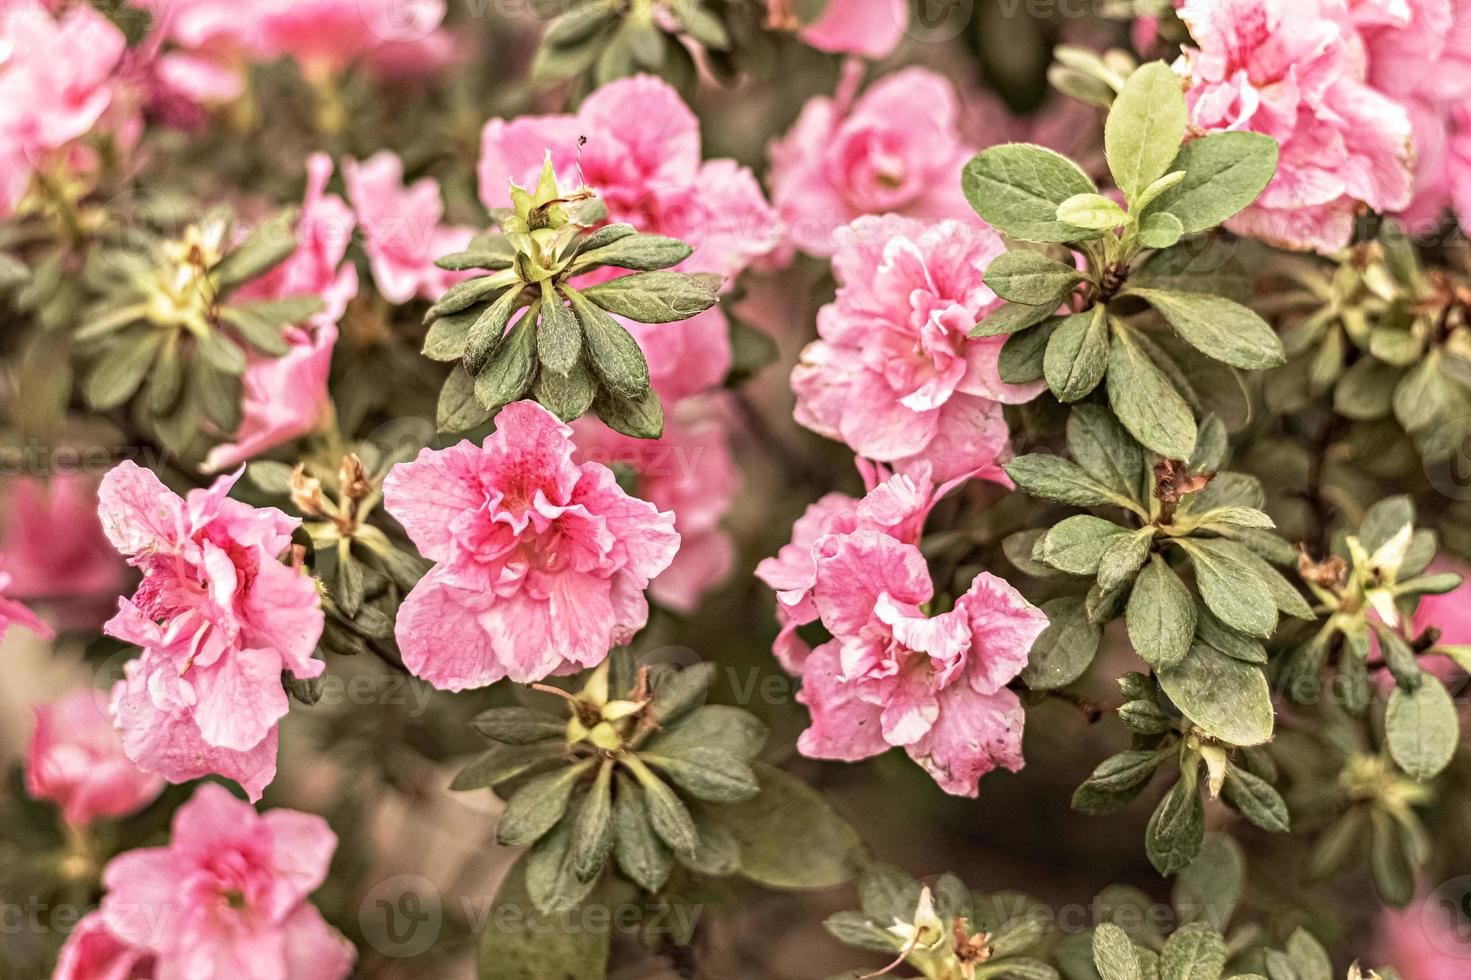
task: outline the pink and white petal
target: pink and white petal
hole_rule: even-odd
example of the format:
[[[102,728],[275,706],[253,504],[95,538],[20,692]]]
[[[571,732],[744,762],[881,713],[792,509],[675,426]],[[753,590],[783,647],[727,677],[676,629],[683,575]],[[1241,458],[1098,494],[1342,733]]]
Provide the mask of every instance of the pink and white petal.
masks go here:
[[[384,479],[384,507],[401,525],[424,557],[435,562],[448,562],[457,554],[457,542],[450,528],[458,515],[483,507],[487,497],[481,452],[472,442],[466,440],[443,450],[423,449],[412,462],[396,464]]]
[[[967,672],[970,684],[978,693],[989,694],[997,692],[1020,673],[1027,663],[1031,647],[1049,623],[1045,613],[1029,602],[1009,582],[983,571],[973,581],[967,592],[956,601],[954,613],[968,620],[972,646]]]
[[[314,579],[299,569],[269,560],[261,565],[244,598],[244,617],[248,632],[245,638],[246,645],[273,649],[280,655],[285,667],[302,679],[316,677],[325,669],[324,661],[312,657],[325,624],[321,601]]]
[[[883,735],[881,721],[882,707],[861,699],[857,684],[845,681],[838,658],[840,644],[834,640],[815,648],[807,658],[802,670],[802,685],[798,700],[807,705],[812,717],[812,725],[799,736],[798,750],[809,758],[856,761],[886,752],[890,747]]]
[[[281,682],[282,659],[274,649],[245,649],[229,652],[209,667],[194,667],[187,676],[195,690],[198,700],[193,713],[201,735],[206,743],[217,748],[245,752],[262,742],[289,709],[289,702]]]
[[[260,818],[269,833],[271,844],[271,866],[274,880],[273,899],[279,904],[272,911],[272,917],[278,919],[323,884],[338,839],[323,818],[314,814],[285,809],[276,809],[265,812]]]
[[[160,482],[152,471],[139,466],[130,460],[125,460],[103,477],[98,492],[99,514],[105,534],[114,546],[125,555],[136,555],[149,550],[168,549],[185,533],[183,501]]]
[[[954,684],[939,693],[939,719],[925,736],[907,749],[911,757],[929,772],[943,790],[954,795],[976,797],[980,776],[1000,766],[1015,771],[1023,767],[1022,748],[1023,709],[1016,695],[1007,688],[990,695],[978,694],[967,685]]]
[[[484,607],[484,592],[451,584],[446,580],[453,570],[441,565],[433,569],[413,588],[400,607],[396,624],[396,635],[406,668],[413,674],[441,690],[456,691],[484,687],[505,677],[508,668],[501,658],[491,637],[480,624],[478,607]]]
[[[881,595],[886,594],[898,603],[917,607],[929,601],[933,593],[928,567],[918,548],[875,531],[862,530],[850,535],[829,535],[819,539],[815,548],[816,572],[814,598],[823,622],[834,635],[855,634],[872,621]]]
[[[103,897],[100,913],[107,931],[126,945],[145,950],[167,949],[170,943],[170,932],[176,924],[171,921],[182,871],[179,861],[171,849],[164,847],[131,849],[114,857],[103,870],[102,882],[107,894]]]
[[[284,923],[286,965],[288,977],[316,980],[342,980],[349,975],[356,959],[356,951],[352,943],[329,925],[314,906],[304,903],[296,908]]]

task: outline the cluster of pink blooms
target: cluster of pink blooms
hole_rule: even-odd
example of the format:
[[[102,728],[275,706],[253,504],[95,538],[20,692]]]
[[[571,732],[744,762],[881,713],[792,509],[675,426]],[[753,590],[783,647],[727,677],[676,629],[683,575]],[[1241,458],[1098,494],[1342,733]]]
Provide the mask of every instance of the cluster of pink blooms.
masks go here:
[[[142,581],[132,599],[120,599],[118,613],[104,626],[107,634],[142,648],[141,656],[129,662],[113,693],[112,712],[129,758],[145,771],[179,782],[214,773],[237,780],[254,801],[275,775],[278,722],[287,712],[289,702],[280,677],[284,669],[303,679],[319,676],[326,665],[312,656],[324,623],[318,590],[311,576],[279,560],[300,522],[274,509],[256,509],[227,496],[240,474],[221,477],[209,489],[195,489],[182,499],[166,488],[152,472],[127,461],[105,476],[99,493],[102,526],[113,544],[142,575]]]
[[[1194,40],[1176,66],[1186,80],[1191,124],[1199,131],[1248,130],[1271,135],[1282,147],[1278,173],[1256,204],[1228,223],[1233,230],[1289,247],[1331,252],[1349,243],[1356,215],[1365,208],[1431,222],[1450,204],[1470,218],[1471,193],[1463,175],[1471,146],[1461,134],[1466,96],[1471,95],[1471,2],[1450,0],[1181,0],[1177,7]]]
[[[170,845],[132,850],[113,859],[102,872],[106,894],[99,909],[83,918],[65,942],[54,980],[146,980],[184,977],[211,980],[246,977],[262,980],[340,980],[348,975],[356,958],[353,947],[325,921],[307,897],[324,882],[337,839],[321,817],[280,808],[260,814],[218,785],[206,783],[174,813]]]
[[[1031,645],[1047,624],[1046,616],[1004,581],[983,571],[948,612],[929,617],[923,610],[935,596],[928,567],[918,545],[925,520],[936,501],[962,480],[935,486],[929,465],[921,462],[911,474],[891,474],[860,500],[832,493],[812,505],[793,528],[793,541],[758,566],[757,575],[776,591],[783,628],[774,649],[785,667],[803,679],[799,699],[811,709],[812,725],[799,737],[798,750],[810,757],[856,761],[900,746],[950,794],[976,796],[980,777],[998,766],[1020,769],[1023,711],[1017,696],[1005,687],[1024,668]],[[798,627],[819,621],[832,638],[812,650],[797,635]],[[869,484],[885,473],[869,470]]]

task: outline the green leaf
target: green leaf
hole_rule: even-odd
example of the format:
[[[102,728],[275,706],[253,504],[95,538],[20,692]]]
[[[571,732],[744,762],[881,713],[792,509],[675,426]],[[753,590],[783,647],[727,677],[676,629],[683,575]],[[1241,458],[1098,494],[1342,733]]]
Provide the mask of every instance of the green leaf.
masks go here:
[[[1190,555],[1196,574],[1197,584],[1208,608],[1226,625],[1247,635],[1263,638],[1270,637],[1278,622],[1278,609],[1272,590],[1259,574],[1256,562],[1262,561],[1239,544],[1221,539],[1199,539],[1187,538],[1174,541]]]
[[[1071,806],[1078,811],[1092,815],[1105,815],[1123,808],[1136,799],[1153,776],[1163,758],[1159,753],[1151,750],[1130,750],[1113,755],[1099,764],[1073,794]]]
[[[624,399],[637,400],[650,392],[648,364],[637,342],[627,330],[582,293],[568,288],[567,292],[582,329],[588,357],[596,376],[611,393]]]
[[[1044,357],[1044,376],[1050,389],[1059,400],[1067,403],[1077,401],[1092,392],[1103,379],[1109,361],[1109,330],[1105,305],[1097,304],[1091,310],[1065,317],[1049,340]]]
[[[1003,144],[984,150],[967,164],[962,175],[962,189],[969,203],[981,217],[1003,234],[1026,241],[1045,243],[1076,242],[1098,237],[1099,232],[1070,225],[1058,220],[1057,207],[1077,194],[1096,193],[1096,187],[1076,164],[1056,152],[1032,144]]]
[[[998,296],[1013,303],[1045,307],[1054,311],[1085,277],[1080,271],[1037,252],[1026,250],[1012,250],[1002,254],[992,261],[985,273],[984,281]]]
[[[637,398],[625,398],[606,388],[599,388],[593,402],[593,410],[602,421],[617,432],[634,438],[655,439],[662,437],[664,426],[664,416],[661,402],[656,392],[651,389]]]
[[[858,912],[840,912],[824,920],[824,927],[830,935],[847,945],[863,949],[892,954],[902,948],[902,941],[896,935],[881,927],[867,916]]]
[[[1188,460],[1195,447],[1197,428],[1193,413],[1179,392],[1133,337],[1132,330],[1115,328],[1110,348],[1107,385],[1110,407],[1123,425],[1141,444],[1169,459]]]
[[[1098,231],[1104,231],[1120,226],[1127,220],[1127,216],[1121,207],[1110,199],[1095,192],[1076,194],[1061,202],[1056,209],[1056,217],[1065,224]]]
[[[1109,112],[1105,127],[1105,154],[1116,184],[1132,203],[1144,189],[1166,173],[1178,153],[1185,133],[1187,111],[1179,76],[1161,60],[1143,65],[1129,76]]]
[[[724,705],[706,705],[668,724],[645,744],[645,749],[658,755],[683,757],[692,752],[703,752],[714,748],[747,763],[761,752],[768,734],[767,726],[748,711]]]
[[[754,767],[762,790],[749,801],[710,808],[710,818],[726,827],[740,843],[742,875],[758,883],[775,888],[827,888],[852,880],[862,861],[863,844],[856,831],[832,809],[820,793],[800,780],[775,767],[759,763]]]
[[[1185,868],[1194,861],[1201,849],[1204,837],[1204,818],[1203,805],[1194,780],[1182,777],[1170,789],[1153,812],[1146,829],[1146,851],[1150,861],[1161,874],[1168,876]]]
[[[1033,643],[1028,655],[1028,662],[1021,674],[1023,682],[1032,690],[1053,690],[1070,684],[1085,672],[1096,654],[1101,640],[1102,628],[1088,620],[1081,596],[1056,597],[1041,604],[1041,608],[1048,618],[1048,625]]]
[[[536,370],[535,348],[536,326],[535,319],[529,312],[515,324],[486,367],[475,377],[474,390],[476,399],[493,414],[508,404],[523,397],[534,381]]]
[[[450,287],[442,297],[426,311],[425,320],[429,322],[440,317],[462,312],[472,306],[494,300],[498,292],[507,291],[517,297],[521,291],[516,285],[518,281],[510,271],[464,280]],[[504,294],[498,299],[505,299]]]
[[[1167,668],[1179,663],[1189,652],[1196,627],[1196,607],[1192,594],[1178,575],[1161,556],[1155,555],[1136,579],[1127,607],[1127,630],[1131,643],[1144,660],[1157,669]]]
[[[1225,929],[1242,895],[1245,875],[1245,858],[1240,846],[1228,834],[1212,832],[1206,834],[1201,851],[1194,861],[1178,874],[1171,900],[1183,922],[1203,921],[1219,930]]]
[[[440,318],[434,321],[427,330],[421,352],[424,356],[437,361],[451,363],[463,359],[471,328],[488,308],[484,305],[478,305],[460,313]]]
[[[624,761],[637,779],[642,789],[650,820],[656,833],[676,853],[687,854],[692,853],[698,845],[698,835],[688,809],[673,790],[647,767],[637,756],[626,756]]]
[[[1459,721],[1455,706],[1444,686],[1437,678],[1427,675],[1413,693],[1397,687],[1390,695],[1385,721],[1387,741],[1391,757],[1408,776],[1423,781],[1432,778],[1448,765],[1455,752],[1459,739]]]
[[[1398,908],[1406,907],[1414,897],[1415,885],[1415,869],[1401,825],[1382,810],[1371,810],[1370,858],[1369,865],[1376,889],[1383,903]]]
[[[1213,358],[1242,369],[1255,370],[1281,366],[1286,358],[1280,339],[1262,318],[1248,308],[1229,299],[1206,293],[1194,293],[1131,287],[1124,292],[1149,302],[1192,347]]]
[[[575,364],[570,373],[565,377],[543,367],[538,373],[533,392],[537,401],[565,422],[571,422],[586,413],[596,400],[598,388],[587,368],[580,362]]]
[[[1004,302],[983,318],[969,333],[970,338],[980,338],[1018,334],[1055,317],[1056,307],[1036,306],[1013,302]]]
[[[1205,732],[1231,745],[1250,746],[1265,743],[1272,735],[1274,715],[1270,692],[1265,675],[1260,668],[1225,655],[1205,644],[1197,642],[1178,665],[1159,671],[1159,684],[1171,701]]]
[[[1186,235],[1198,233],[1222,223],[1254,202],[1276,173],[1279,146],[1271,137],[1249,132],[1233,131],[1205,135],[1186,143],[1167,170],[1185,172],[1184,179],[1158,196],[1143,215],[1167,212],[1179,219]]]
[[[493,414],[475,398],[475,380],[464,370],[463,365],[457,364],[448,375],[440,394],[436,410],[436,428],[442,432],[461,432],[476,428],[488,422]]]
[[[522,296],[519,290],[509,289],[487,307],[471,326],[466,336],[464,359],[467,371],[478,376],[498,351],[506,334],[506,328],[513,315],[522,303]],[[534,318],[529,314],[521,319],[513,330],[525,333],[532,332]]]
[[[1108,410],[1100,406],[1086,404],[1075,406],[1069,414],[1066,428],[1069,453],[1088,475],[1121,496],[1141,501],[1147,498],[1150,475],[1141,447]]]
[[[1371,358],[1364,358],[1351,365],[1338,380],[1334,388],[1334,411],[1354,421],[1372,421],[1388,417],[1392,410],[1394,394],[1404,373],[1403,369],[1388,365]]]
[[[575,782],[592,766],[592,760],[586,760],[560,770],[537,777],[518,790],[510,799],[501,814],[496,827],[496,842],[508,846],[519,846],[532,843],[550,830],[565,814]]]
[[[1205,923],[1195,922],[1180,928],[1167,940],[1161,955],[1161,980],[1220,980],[1226,961],[1225,941],[1219,932]]]
[[[238,285],[261,277],[292,255],[298,248],[298,237],[293,228],[300,210],[293,208],[279,212],[263,222],[214,266],[210,274],[219,285],[222,293],[227,293]]]
[[[1049,316],[1035,330],[1028,330],[1008,336],[997,359],[998,374],[1003,381],[1009,384],[1025,384],[1043,379],[1045,348],[1057,326],[1061,322],[1059,318]]]
[[[554,717],[522,707],[499,707],[483,711],[472,719],[471,726],[481,734],[495,741],[510,745],[525,745],[566,736],[566,723]]]
[[[1298,980],[1334,980],[1332,962],[1322,944],[1304,928],[1298,927],[1287,940],[1286,951]]]
[[[528,858],[524,855],[513,867],[498,891],[493,905],[485,919],[485,929],[480,938],[476,972],[477,980],[605,980],[610,932],[606,929],[582,928],[566,929],[557,917],[547,917],[533,910],[525,879]]]
[[[1156,735],[1170,730],[1174,727],[1173,721],[1155,702],[1146,700],[1128,701],[1119,707],[1118,714],[1121,723],[1133,733],[1145,735]]]
[[[1117,538],[1128,533],[1125,529],[1109,521],[1089,515],[1077,515],[1064,520],[1049,530],[1039,541],[1033,557],[1057,569],[1077,575],[1096,575],[1102,555]]]
[[[648,751],[639,753],[647,762],[663,770],[676,784],[697,799],[720,803],[729,803],[748,799],[760,791],[755,776],[748,764],[718,747],[689,747],[677,756],[659,755]]]
[[[1233,765],[1228,767],[1222,791],[1224,800],[1255,825],[1270,832],[1285,833],[1290,829],[1290,816],[1285,802],[1275,788],[1266,781],[1239,767]]]
[[[1119,495],[1090,476],[1079,465],[1060,457],[1044,453],[1036,453],[1018,457],[1004,464],[1003,468],[1019,488],[1035,497],[1083,507],[1117,503]]]
[[[120,335],[113,341],[85,375],[82,386],[83,393],[90,406],[98,412],[118,407],[132,397],[142,383],[154,361],[164,337],[164,331],[148,329]]]
[[[718,280],[712,282],[709,277],[666,271],[654,271],[623,276],[581,291],[581,295],[590,303],[607,311],[639,322],[654,324],[676,322],[691,318],[718,303]],[[574,307],[578,301],[573,293]]]
[[[1167,212],[1146,215],[1140,223],[1139,239],[1142,244],[1155,249],[1166,249],[1176,244],[1183,236],[1183,226],[1179,219]]]
[[[540,765],[565,757],[565,744],[549,742],[530,747],[498,745],[478,756],[455,776],[449,787],[452,791],[461,792],[489,788],[526,773]]]
[[[593,249],[583,248],[576,257],[574,268],[579,274],[601,266],[610,266],[639,271],[655,271],[671,268],[688,258],[693,252],[692,247],[677,239],[658,235],[636,234],[622,237],[612,243]]]
[[[563,376],[567,376],[577,364],[582,351],[582,334],[577,316],[564,304],[563,297],[554,290],[549,279],[541,282],[542,299],[540,324],[538,330],[538,356],[543,367]]]
[[[576,908],[585,900],[596,884],[597,875],[602,869],[601,862],[591,878],[581,879],[576,875],[574,866],[572,822],[580,819],[588,801],[584,798],[579,804],[576,815],[572,818],[561,822],[532,846],[526,862],[526,883],[529,897],[536,911],[547,914],[566,912]]]
[[[1141,973],[1133,942],[1122,928],[1110,922],[1103,922],[1094,929],[1092,940],[1093,961],[1102,980],[1141,980]]]
[[[1120,589],[1136,576],[1150,555],[1156,528],[1148,526],[1114,540],[1101,556],[1097,570],[1097,583],[1102,590]]]
[[[603,760],[592,787],[584,797],[571,828],[570,855],[573,874],[579,882],[592,882],[600,874],[613,845],[614,831],[612,789],[613,764],[611,760]]]
[[[265,353],[275,356],[284,355],[291,348],[283,334],[284,327],[302,323],[324,308],[323,300],[315,296],[299,296],[276,300],[260,300],[220,308],[221,319],[237,330],[246,342]]]
[[[218,330],[210,330],[196,337],[196,345],[199,354],[204,363],[223,373],[237,376],[244,373],[247,363],[245,351],[234,341]]]
[[[638,885],[648,891],[655,892],[662,888],[673,866],[672,852],[655,831],[651,821],[643,794],[632,780],[619,776],[614,812],[615,835],[614,852],[620,868]]]

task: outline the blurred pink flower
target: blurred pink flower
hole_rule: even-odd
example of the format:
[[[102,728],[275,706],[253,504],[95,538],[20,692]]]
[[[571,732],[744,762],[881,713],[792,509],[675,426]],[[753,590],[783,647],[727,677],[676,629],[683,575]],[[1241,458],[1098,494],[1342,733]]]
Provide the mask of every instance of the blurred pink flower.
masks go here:
[[[656,440],[636,439],[619,434],[589,415],[572,424],[578,451],[574,459],[630,469],[636,478],[632,491],[662,511],[672,511],[681,543],[672,563],[649,584],[649,594],[665,606],[682,613],[692,612],[705,592],[725,579],[734,564],[735,546],[720,524],[733,501],[741,481],[727,446],[724,406],[713,398],[692,399],[675,406],[666,421],[663,437]]]
[[[1342,0],[1183,0],[1178,11],[1200,48],[1187,48],[1176,67],[1187,80],[1191,124],[1201,131],[1246,130],[1264,133],[1280,142],[1279,172],[1255,204],[1227,223],[1232,230],[1286,247],[1332,252],[1349,243],[1355,215],[1363,205],[1381,211],[1397,211],[1410,204],[1413,180],[1410,117],[1403,106],[1366,83],[1365,59]]]
[[[169,846],[137,849],[117,855],[102,872],[106,891],[100,910],[103,925],[120,943],[156,957],[158,975],[196,980],[337,980],[349,974],[356,956],[352,945],[328,925],[307,897],[324,882],[337,839],[322,817],[280,808],[260,814],[217,784],[204,783],[174,815]]]
[[[888,474],[871,470],[864,474],[870,490],[861,501],[840,493],[830,493],[811,504],[793,526],[791,542],[758,564],[755,575],[776,592],[777,614],[781,629],[772,650],[786,670],[799,675],[811,648],[796,634],[799,627],[817,621],[819,614],[813,598],[817,569],[816,542],[829,535],[873,531],[882,533],[903,544],[919,544],[926,518],[939,500],[966,478],[935,486],[928,463],[920,463],[911,474]]]
[[[0,567],[11,576],[10,596],[46,602],[63,628],[96,628],[111,612],[113,601],[126,582],[126,567],[104,535],[97,512],[97,491],[94,479],[73,471],[60,471],[48,478],[17,476],[5,484],[3,531],[0,540]]]
[[[186,127],[203,120],[203,107],[232,102],[244,94],[249,63],[265,58],[257,18],[242,15],[239,4],[226,0],[144,0],[140,5],[154,18],[148,35],[133,53],[149,84],[153,111],[171,123]]]
[[[903,468],[925,459],[933,465],[935,480],[947,480],[994,464],[1005,448],[1008,432],[1001,404],[1027,402],[1042,389],[1042,382],[1017,387],[1000,382],[996,362],[1004,338],[969,339],[969,330],[999,301],[982,280],[986,266],[1005,249],[1000,237],[987,227],[950,220],[934,225],[895,215],[861,218],[839,233],[833,269],[839,285],[836,299],[818,314],[819,339],[807,347],[792,374],[797,422],[823,435],[843,441],[862,457]]]
[[[826,52],[855,54],[872,59],[883,58],[892,52],[902,39],[909,20],[909,0],[830,0],[816,22],[801,29],[798,37],[810,46]]]
[[[669,566],[680,543],[673,516],[623,492],[610,468],[595,462],[573,463],[572,431],[534,401],[510,404],[497,415],[495,432],[479,448],[467,440],[443,451],[425,450],[412,462],[395,466],[384,482],[385,508],[401,523],[424,557],[437,563],[405,599],[398,616],[396,633],[407,669],[440,689],[479,688],[507,676],[521,684],[600,663],[612,647],[627,642],[647,621],[646,585]]]
[[[63,944],[52,980],[153,980],[159,967],[152,953],[128,944],[109,931],[100,910],[86,914],[76,925]]]
[[[928,569],[919,548],[876,530],[860,530],[852,533],[823,535],[814,543],[815,583],[811,595],[820,619],[834,638],[813,650],[803,665],[800,701],[810,708],[813,724],[799,737],[798,748],[807,757],[856,761],[899,746],[930,773],[948,794],[977,796],[979,777],[999,765],[1014,770],[1022,767],[1021,738],[1024,714],[1017,696],[1004,686],[1025,667],[1031,645],[1047,624],[1046,617],[1006,582],[983,571],[949,612],[927,617],[921,608],[934,598]]]
[[[114,693],[114,711],[130,758],[145,770],[178,782],[212,770],[241,780],[254,799],[273,773],[275,725],[289,708],[280,673],[288,669],[301,679],[320,675],[325,665],[312,656],[324,622],[314,579],[278,561],[299,521],[271,508],[257,509],[227,497],[240,473],[221,477],[208,489],[195,489],[183,500],[164,487],[152,472],[125,461],[103,478],[99,505],[104,529],[115,547],[143,572],[143,581],[133,599],[119,599],[119,611],[104,629],[110,635],[144,649]],[[226,751],[229,771],[208,769],[215,758],[205,747]],[[269,773],[262,758],[270,754]]]
[[[770,147],[772,198],[786,227],[790,244],[807,253],[827,258],[839,250],[838,230],[861,216],[891,212],[932,220],[954,218],[980,223],[962,194],[959,173],[974,151],[958,132],[960,111],[954,88],[945,77],[922,68],[909,68],[882,78],[854,102],[852,90],[858,80],[855,75],[843,82],[836,98],[818,97],[809,101],[791,130]]]
[[[75,826],[87,825],[97,818],[125,817],[140,810],[156,799],[166,785],[163,778],[141,772],[125,755],[120,737],[98,701],[103,695],[89,688],[75,690],[48,705],[38,705],[35,710],[36,723],[26,762],[26,788],[31,797],[53,801],[61,807],[64,820]]]
[[[22,603],[6,597],[6,592],[10,589],[11,577],[8,573],[0,572],[0,639],[4,638],[10,625],[14,624],[30,630],[44,639],[49,639],[54,635],[52,629],[35,616],[33,612]]]
[[[452,54],[452,45],[440,28],[448,8],[444,0],[266,0],[256,17],[262,45],[270,56],[289,55],[296,59],[307,78],[318,79],[340,73],[357,62],[393,75],[430,73],[444,66]]]
[[[50,155],[93,131],[112,107],[119,87],[117,70],[127,48],[124,36],[108,19],[87,4],[74,5],[56,18],[30,4],[9,4],[0,11],[0,217],[9,212],[25,192],[33,170],[46,165]]]
[[[1471,944],[1461,911],[1456,904],[1441,896],[1431,895],[1402,910],[1386,909],[1380,914],[1373,960],[1396,969],[1405,980],[1462,980],[1471,974]]]
[[[467,275],[440,270],[434,263],[441,256],[464,249],[474,234],[472,229],[441,225],[444,209],[438,182],[426,176],[405,187],[402,161],[390,151],[381,151],[362,163],[349,159],[342,161],[343,173],[378,291],[391,303],[400,304],[417,297],[436,300],[447,288]]]

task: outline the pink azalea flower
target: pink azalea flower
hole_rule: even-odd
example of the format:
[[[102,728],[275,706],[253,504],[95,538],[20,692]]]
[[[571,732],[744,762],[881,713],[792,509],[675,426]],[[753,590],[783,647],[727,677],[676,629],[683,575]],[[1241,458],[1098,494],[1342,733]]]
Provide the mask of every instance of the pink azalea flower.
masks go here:
[[[316,79],[337,75],[355,63],[365,62],[370,69],[386,67],[391,74],[432,72],[445,64],[453,50],[440,28],[448,8],[444,0],[267,0],[256,17],[263,46],[272,56],[288,55],[296,59],[306,77]]]
[[[239,99],[245,92],[248,64],[265,56],[257,20],[241,14],[240,6],[227,0],[146,0],[141,4],[153,18],[151,30],[134,54],[151,87],[152,110],[170,123],[187,128],[204,121],[204,106],[220,105]]]
[[[995,464],[1009,436],[1001,404],[1026,402],[1042,390],[1041,382],[1018,387],[1000,382],[996,363],[1003,338],[970,339],[968,334],[978,320],[999,302],[982,280],[988,263],[1005,249],[999,236],[987,227],[951,220],[932,226],[913,219],[890,215],[862,218],[840,233],[833,267],[839,286],[836,300],[818,312],[819,340],[806,347],[792,375],[797,422],[821,434],[847,443],[858,455],[902,468],[924,459],[933,463],[935,480],[945,480]]]
[[[770,147],[772,197],[796,249],[826,258],[840,249],[838,230],[864,215],[890,212],[932,220],[951,218],[980,222],[963,196],[958,174],[974,152],[957,131],[960,111],[953,87],[942,75],[914,67],[884,77],[855,101],[856,74],[846,79],[835,98],[820,97],[809,100],[791,131]]]
[[[62,948],[52,980],[153,980],[158,968],[157,961],[151,953],[128,944],[109,931],[100,911],[93,911],[84,916],[72,930]]]
[[[343,161],[343,172],[378,291],[391,303],[400,304],[417,297],[436,300],[452,284],[464,278],[466,274],[446,272],[433,264],[439,257],[465,249],[474,233],[471,229],[441,225],[444,209],[437,180],[426,177],[404,187],[402,161],[389,151],[381,151],[361,164],[351,159]]]
[[[1272,136],[1282,146],[1278,172],[1257,203],[1227,223],[1232,230],[1287,247],[1332,252],[1349,243],[1355,215],[1362,206],[1394,212],[1410,204],[1412,187],[1411,121],[1404,107],[1365,83],[1365,61],[1342,0],[1183,0],[1179,12],[1200,48],[1187,48],[1176,68],[1187,78],[1191,122],[1200,131],[1249,130]]]
[[[630,469],[636,476],[635,492],[661,510],[673,511],[680,548],[668,568],[651,581],[648,592],[660,603],[683,614],[693,611],[704,593],[725,579],[734,564],[735,546],[720,524],[739,489],[740,479],[729,453],[722,404],[695,399],[677,405],[667,418],[663,437],[657,440],[637,439],[618,434],[589,415],[572,424],[579,449],[574,459]]]
[[[1461,980],[1471,973],[1471,944],[1467,940],[1459,910],[1441,896],[1431,895],[1402,910],[1386,909],[1380,914],[1373,960],[1396,969],[1400,976],[1413,980]]]
[[[797,634],[798,627],[817,621],[819,614],[813,598],[817,569],[816,542],[829,535],[873,531],[886,535],[903,544],[919,545],[925,521],[937,502],[968,477],[936,486],[930,464],[921,462],[911,473],[890,473],[870,467],[861,468],[869,491],[861,501],[840,493],[830,493],[811,504],[793,526],[792,541],[758,564],[755,575],[776,592],[778,618],[782,627],[772,650],[788,671],[799,674],[811,649]]]
[[[11,577],[8,573],[0,572],[0,639],[3,639],[10,625],[14,624],[30,630],[44,639],[49,639],[54,635],[52,629],[44,623],[28,608],[20,602],[6,597],[5,593],[10,589]]]
[[[100,910],[103,926],[122,944],[156,957],[158,976],[220,980],[242,977],[264,980],[332,980],[348,976],[355,958],[353,946],[327,924],[307,897],[324,882],[337,839],[322,817],[281,808],[260,814],[217,784],[205,783],[174,815],[170,845],[128,851],[114,858],[103,871],[104,896]]]
[[[27,756],[26,773],[27,792],[34,798],[53,801],[61,807],[64,820],[75,826],[87,825],[97,818],[125,817],[142,809],[158,797],[166,783],[160,776],[144,774],[125,755],[120,737],[98,702],[99,692],[81,688],[35,710],[36,725]]]
[[[124,36],[111,22],[87,4],[74,5],[58,18],[26,4],[10,4],[0,11],[0,216],[10,211],[27,189],[33,169],[44,165],[50,155],[93,131],[112,107],[118,90],[117,69],[127,48]]]
[[[830,0],[818,20],[799,31],[799,38],[810,46],[826,52],[854,54],[873,59],[884,58],[892,52],[902,39],[909,20],[909,0]]]
[[[928,618],[920,608],[934,597],[928,569],[919,548],[875,529],[819,536],[811,550],[816,572],[811,601],[833,639],[814,649],[803,665],[800,699],[811,710],[812,724],[799,738],[798,749],[808,757],[854,761],[900,747],[929,772],[945,792],[975,797],[980,776],[999,765],[1014,770],[1022,767],[1021,736],[1024,715],[1018,698],[1004,686],[1024,668],[1031,645],[1047,624],[1046,617],[1003,580],[982,572],[948,612]]]
[[[14,597],[45,602],[63,628],[96,628],[110,613],[113,601],[126,582],[126,568],[103,533],[97,513],[97,492],[94,480],[75,471],[59,471],[47,479],[25,476],[13,478],[5,487],[0,567],[12,577],[8,592]]]
[[[522,684],[600,663],[612,647],[625,642],[647,622],[646,585],[669,566],[680,543],[673,516],[623,492],[610,468],[595,462],[573,463],[572,430],[535,402],[521,401],[506,407],[497,415],[495,432],[479,448],[468,440],[443,451],[424,450],[414,462],[395,466],[384,482],[385,508],[401,523],[424,557],[437,564],[405,599],[398,616],[396,635],[408,670],[439,688],[453,690],[481,687],[505,677]]]
[[[255,799],[274,773],[275,727],[289,705],[280,677],[283,668],[304,679],[320,675],[325,665],[312,655],[324,624],[320,598],[312,578],[278,561],[299,522],[272,508],[258,509],[226,497],[240,473],[219,478],[210,489],[194,489],[183,500],[164,487],[153,473],[126,461],[103,478],[99,510],[108,538],[144,575],[134,598],[119,600],[119,611],[104,629],[108,634],[144,648],[114,692],[113,710],[129,756],[142,768],[176,782],[214,771],[240,780]]]

